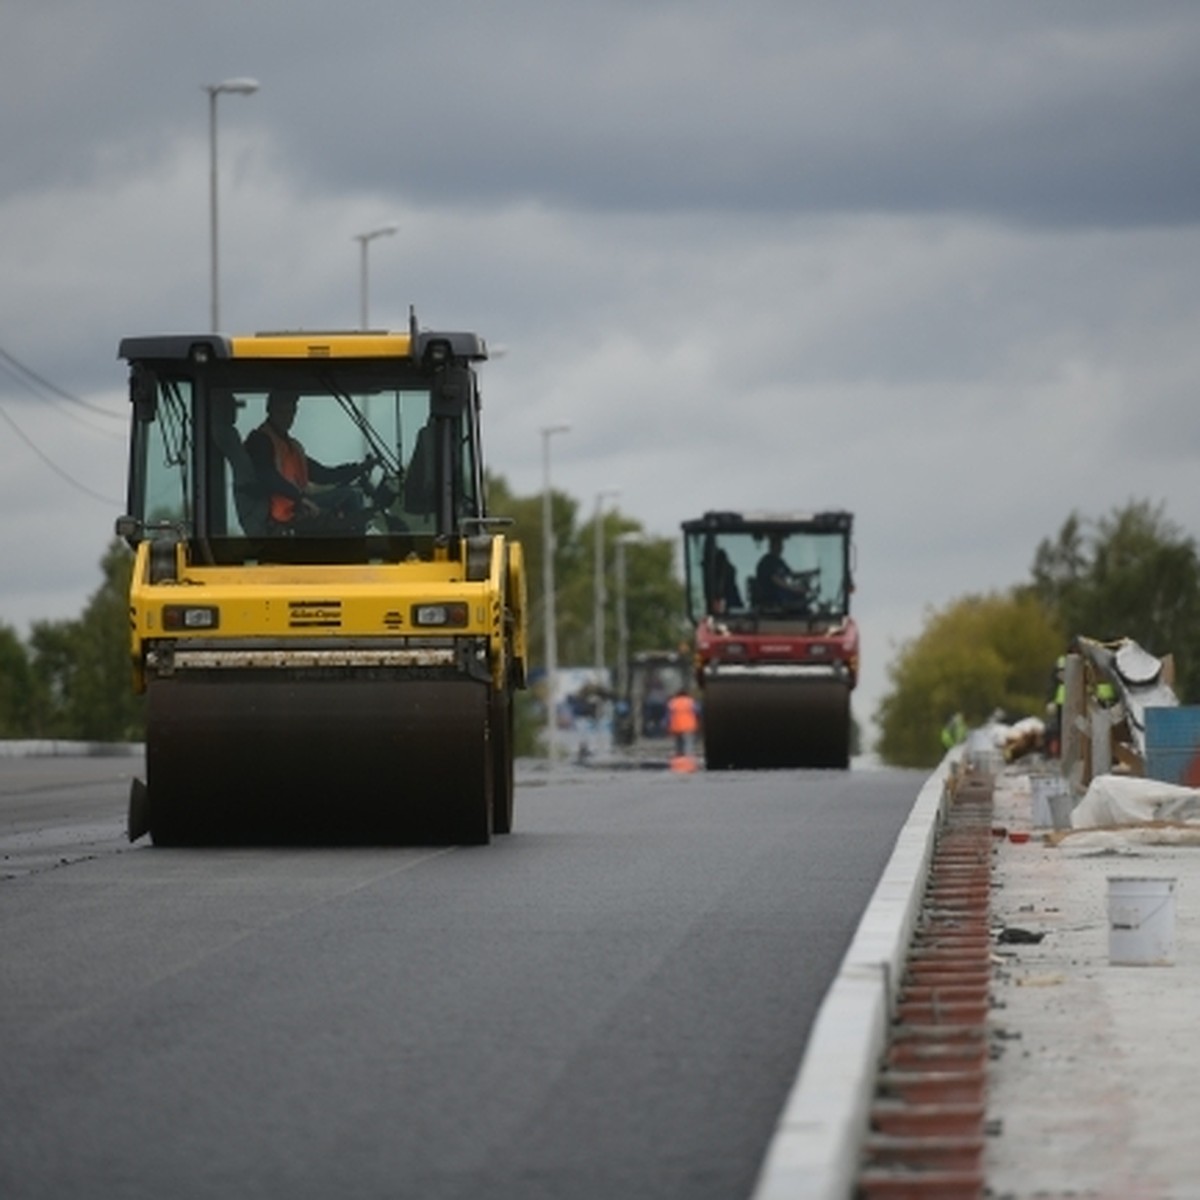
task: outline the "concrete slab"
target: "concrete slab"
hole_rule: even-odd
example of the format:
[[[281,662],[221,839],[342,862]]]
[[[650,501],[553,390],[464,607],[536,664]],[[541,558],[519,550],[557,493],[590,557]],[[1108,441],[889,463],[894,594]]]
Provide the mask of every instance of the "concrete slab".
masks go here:
[[[990,1026],[997,1056],[989,1068],[988,1116],[1000,1129],[987,1143],[985,1162],[989,1194],[1009,1198],[1103,1197],[1184,1200],[1200,1196],[1200,1092],[1200,845],[1184,831],[1169,828],[1077,831],[1054,838],[1031,823],[1029,778],[1012,766],[997,777],[996,823],[1031,832],[1028,842],[996,839],[991,914],[996,925],[1043,935],[1041,941],[996,945]],[[1142,876],[1175,880],[1172,966],[1116,966],[1110,964],[1109,877]]]

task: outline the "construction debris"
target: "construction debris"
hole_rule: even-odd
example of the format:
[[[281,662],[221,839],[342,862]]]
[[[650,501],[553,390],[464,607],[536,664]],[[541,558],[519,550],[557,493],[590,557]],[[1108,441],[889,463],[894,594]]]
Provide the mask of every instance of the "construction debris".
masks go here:
[[[1078,636],[1064,663],[1065,696],[1062,714],[1062,768],[1076,795],[1082,795],[1093,778],[1114,771],[1139,776],[1146,775],[1146,710],[1155,707],[1177,707],[1179,702],[1174,690],[1174,660],[1169,654],[1159,659],[1128,638],[1106,643]]]

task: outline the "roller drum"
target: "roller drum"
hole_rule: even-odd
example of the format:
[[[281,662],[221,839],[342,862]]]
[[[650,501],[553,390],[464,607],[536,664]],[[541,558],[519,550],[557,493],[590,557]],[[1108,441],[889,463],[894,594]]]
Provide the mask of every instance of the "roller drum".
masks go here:
[[[511,834],[513,824],[515,785],[514,754],[514,711],[511,693],[493,691],[490,703],[489,720],[489,736],[492,761],[492,831],[497,834]]]
[[[748,769],[818,767],[844,769],[849,765],[850,717],[850,687],[840,679],[799,679],[786,677],[741,675],[734,677],[709,677],[704,686],[703,705],[705,760],[707,769]]]
[[[150,831],[155,843],[257,839],[319,841],[486,843],[490,838],[494,756],[489,737],[489,687],[474,680],[274,677],[270,672],[244,679],[219,672],[151,680],[148,690],[146,757]]]

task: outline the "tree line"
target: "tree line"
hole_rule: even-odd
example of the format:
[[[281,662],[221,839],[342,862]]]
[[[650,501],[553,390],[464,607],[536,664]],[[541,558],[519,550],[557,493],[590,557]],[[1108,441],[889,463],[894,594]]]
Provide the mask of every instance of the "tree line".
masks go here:
[[[100,561],[102,583],[88,601],[81,616],[73,620],[33,622],[27,645],[8,624],[0,624],[0,737],[100,741],[140,740],[145,726],[141,698],[133,695],[129,642],[128,597],[132,557],[124,541],[113,540]]]
[[[1055,661],[1075,634],[1106,641],[1130,636],[1153,654],[1174,654],[1177,692],[1185,703],[1200,696],[1200,558],[1195,541],[1167,518],[1162,506],[1134,500],[1095,520],[1073,512],[1056,534],[1038,543],[1027,579],[1000,593],[965,596],[928,613],[921,633],[900,648],[888,667],[889,688],[875,713],[880,758],[893,765],[933,765],[941,755],[940,730],[950,713],[961,711],[971,725],[982,723],[997,706],[1014,717],[1044,713]],[[144,735],[144,702],[132,692],[127,599],[132,557],[124,542],[114,539],[100,559],[101,583],[76,620],[33,622],[27,643],[0,621],[0,737],[100,741],[138,740]],[[610,668],[616,665],[619,600],[615,570],[617,538],[621,538],[626,572],[625,604],[629,651],[675,649],[688,640],[681,583],[675,570],[676,539],[649,537],[637,521],[613,509],[581,518],[579,502],[561,491],[550,493],[559,663],[577,665],[594,663],[595,538],[601,538],[605,579],[605,657]],[[513,521],[511,533],[524,547],[530,602],[530,653],[535,670],[544,662],[543,495],[517,496],[502,477],[489,477],[490,510]],[[518,751],[528,752],[536,719],[527,692],[520,697]]]
[[[1166,516],[1164,506],[1134,500],[1095,520],[1073,511],[1055,535],[1039,542],[1028,578],[1003,592],[965,596],[927,615],[921,634],[902,646],[888,667],[889,688],[876,711],[881,759],[896,765],[920,767],[936,764],[943,751],[938,736],[949,715],[961,711],[969,726],[982,724],[997,707],[1011,717],[1044,716],[1053,692],[1055,662],[1076,635],[1106,642],[1130,637],[1153,655],[1173,654],[1176,670],[1175,690],[1184,704],[1200,698],[1200,558],[1195,541]]]

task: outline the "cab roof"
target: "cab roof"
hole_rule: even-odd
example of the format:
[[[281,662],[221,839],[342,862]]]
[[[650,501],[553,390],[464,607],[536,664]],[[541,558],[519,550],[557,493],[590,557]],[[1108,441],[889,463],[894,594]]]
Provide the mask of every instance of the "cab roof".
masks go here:
[[[118,357],[127,360],[181,361],[286,359],[291,360],[329,359],[397,358],[421,362],[433,350],[439,347],[457,360],[482,361],[488,357],[485,341],[474,333],[421,330],[417,332],[361,331],[313,331],[263,332],[250,335],[176,334],[125,337],[119,342]]]
[[[805,530],[815,532],[849,532],[853,524],[853,513],[843,510],[777,512],[757,510],[748,510],[744,512],[711,511],[698,518],[683,522],[682,527],[685,533],[723,532],[787,532]]]

